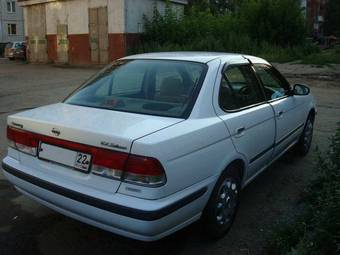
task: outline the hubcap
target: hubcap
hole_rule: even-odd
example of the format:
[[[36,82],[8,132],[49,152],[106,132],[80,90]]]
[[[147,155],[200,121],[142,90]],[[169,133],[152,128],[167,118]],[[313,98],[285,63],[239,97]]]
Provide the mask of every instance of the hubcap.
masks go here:
[[[237,185],[235,181],[231,179],[226,179],[222,184],[219,189],[218,196],[218,198],[216,206],[216,220],[218,224],[223,225],[231,221],[234,214],[237,206],[238,194]]]
[[[310,146],[312,141],[313,131],[313,124],[309,119],[308,121],[305,129],[304,140],[304,145],[305,149],[309,149]]]

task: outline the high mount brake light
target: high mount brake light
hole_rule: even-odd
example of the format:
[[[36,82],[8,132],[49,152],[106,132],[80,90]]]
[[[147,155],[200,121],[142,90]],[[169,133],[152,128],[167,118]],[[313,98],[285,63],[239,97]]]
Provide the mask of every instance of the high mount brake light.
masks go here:
[[[92,173],[103,177],[117,179],[131,183],[148,186],[159,186],[165,184],[166,180],[165,172],[160,162],[154,158],[128,154],[128,153],[113,151],[87,145],[77,143],[37,134],[7,126],[7,137],[9,144],[9,146],[22,152],[35,156],[37,156],[37,149],[40,141],[53,145],[76,151],[87,153],[93,155]]]

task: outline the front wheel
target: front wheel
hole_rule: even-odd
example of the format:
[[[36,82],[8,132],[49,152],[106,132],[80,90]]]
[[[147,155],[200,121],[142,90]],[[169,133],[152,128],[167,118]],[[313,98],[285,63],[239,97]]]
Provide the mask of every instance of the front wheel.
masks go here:
[[[240,180],[239,176],[235,170],[234,167],[229,168],[219,179],[216,184],[210,199],[203,213],[202,217],[202,221],[204,225],[205,230],[209,237],[215,239],[219,238],[223,236],[228,232],[231,227],[235,217],[238,207],[239,203],[240,191]]]
[[[310,115],[307,120],[302,134],[299,141],[296,146],[297,152],[302,156],[303,156],[307,155],[310,149],[312,141],[313,135],[314,123],[312,115]]]

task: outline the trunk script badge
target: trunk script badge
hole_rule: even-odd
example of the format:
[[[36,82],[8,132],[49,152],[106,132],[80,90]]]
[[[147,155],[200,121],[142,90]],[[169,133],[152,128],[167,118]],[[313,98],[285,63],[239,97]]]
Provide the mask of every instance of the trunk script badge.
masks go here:
[[[55,135],[58,136],[60,136],[61,132],[58,130],[54,128],[53,128],[51,132]]]
[[[119,149],[126,150],[127,148],[127,147],[119,145],[120,144],[110,143],[112,142],[101,141],[101,145],[108,147]]]

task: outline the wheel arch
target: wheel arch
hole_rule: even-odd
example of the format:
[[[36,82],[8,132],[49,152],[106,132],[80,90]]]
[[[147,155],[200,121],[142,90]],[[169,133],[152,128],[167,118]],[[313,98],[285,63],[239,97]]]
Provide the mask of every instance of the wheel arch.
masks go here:
[[[308,116],[308,118],[311,117],[313,122],[315,121],[316,111],[314,107],[310,109]]]
[[[242,183],[243,183],[246,171],[246,165],[243,159],[239,158],[237,158],[228,163],[226,167],[224,169],[220,174],[221,177],[225,172],[230,171],[238,171],[233,174],[239,175],[238,176],[242,187]]]

